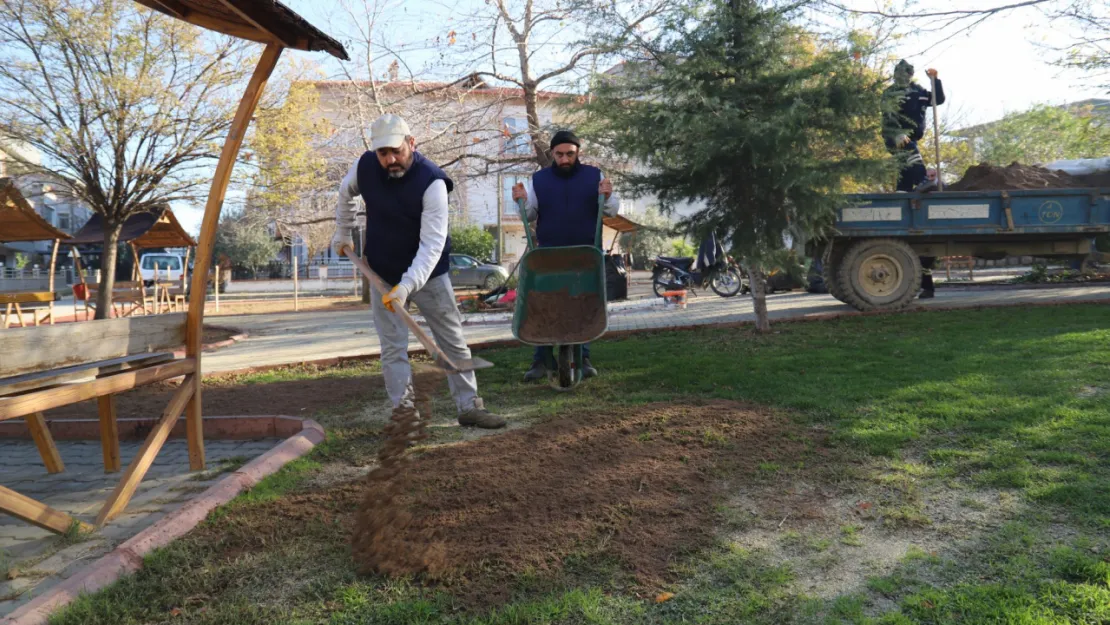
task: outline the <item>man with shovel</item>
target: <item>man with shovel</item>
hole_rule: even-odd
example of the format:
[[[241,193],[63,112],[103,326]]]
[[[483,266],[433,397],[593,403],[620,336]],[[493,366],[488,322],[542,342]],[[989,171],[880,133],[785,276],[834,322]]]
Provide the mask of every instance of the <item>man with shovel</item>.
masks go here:
[[[331,245],[337,255],[354,251],[352,231],[356,224],[356,198],[361,197],[366,207],[365,260],[371,270],[393,288],[371,299],[375,326],[381,345],[381,360],[386,389],[394,408],[413,399],[412,375],[408,359],[408,329],[402,319],[406,302],[410,299],[418,306],[443,354],[455,363],[471,360],[448,271],[451,242],[448,232],[448,195],[453,189],[453,181],[437,166],[416,151],[415,140],[406,122],[399,116],[388,114],[379,117],[371,126],[371,149],[356,160],[340,184],[336,218],[337,229]],[[493,429],[505,426],[505,419],[486,410],[478,392],[473,370],[451,373],[447,379],[457,407],[459,425]]]
[[[935,85],[934,92],[930,91],[913,81],[914,66],[902,59],[894,69],[893,84],[884,93],[886,100],[883,116],[883,136],[888,150],[903,162],[896,189],[904,192],[925,191],[928,186],[926,168],[917,144],[924,136],[927,109],[931,106],[944,104],[945,97],[942,84],[935,69],[930,69],[926,72]]]
[[[884,92],[885,100],[882,132],[888,150],[902,161],[896,190],[900,192],[924,192],[936,189],[938,181],[935,172],[931,178],[917,144],[924,137],[927,108],[934,107],[934,123],[936,112],[935,107],[946,102],[943,87],[935,69],[925,70],[933,85],[932,92],[913,81],[914,67],[904,59],[895,66],[893,85]],[[922,257],[922,289],[918,296],[922,299],[933,298],[935,293],[931,271],[935,262],[934,257]]]

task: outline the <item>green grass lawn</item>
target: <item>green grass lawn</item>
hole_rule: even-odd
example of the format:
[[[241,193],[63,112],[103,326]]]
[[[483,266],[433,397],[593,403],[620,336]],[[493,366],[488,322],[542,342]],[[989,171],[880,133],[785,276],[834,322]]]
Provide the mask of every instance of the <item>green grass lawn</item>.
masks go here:
[[[259,550],[229,555],[226,546],[252,530],[243,511],[313,490],[314,481],[350,465],[365,465],[379,441],[380,423],[366,418],[375,411],[358,402],[315,416],[329,428],[329,441],[214,515],[192,534],[149,556],[144,570],[92,596],[83,597],[50,620],[55,625],[153,623],[508,624],[849,623],[1110,623],[1110,306],[1082,306],[911,314],[777,325],[772,335],[758,336],[745,329],[713,329],[649,335],[596,343],[593,362],[603,373],[571,394],[518,382],[531,353],[523,348],[481,353],[498,366],[479,375],[487,405],[529,424],[564,413],[661,402],[727,399],[773,407],[804,430],[826,434],[832,454],[759,464],[759,475],[733,487],[737,496],[721,502],[718,544],[675,563],[671,599],[664,602],[628,583],[618,566],[593,552],[567,559],[555,576],[521,576],[509,601],[475,611],[463,597],[415,581],[356,576],[341,524],[323,517],[288,539]],[[824,516],[768,518],[764,503],[813,491],[825,496]],[[297,371],[236,378],[233,383],[264,384],[307,376],[376,376],[376,364],[327,371]],[[459,429],[444,429],[433,444],[460,440]],[[376,405],[385,400],[379,389],[366,394]]]

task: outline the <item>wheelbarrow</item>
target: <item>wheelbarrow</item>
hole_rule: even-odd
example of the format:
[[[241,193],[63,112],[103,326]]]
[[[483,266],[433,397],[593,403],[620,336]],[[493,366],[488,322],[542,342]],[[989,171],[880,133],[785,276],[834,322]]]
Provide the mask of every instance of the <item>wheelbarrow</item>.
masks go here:
[[[604,258],[601,246],[602,219],[605,197],[599,194],[598,218],[594,245],[551,247],[538,247],[527,219],[524,200],[517,201],[527,240],[527,250],[519,264],[519,275],[512,330],[515,338],[528,345],[553,347],[552,353],[545,364],[553,387],[559,390],[570,390],[582,380],[583,366],[583,345],[601,337],[608,329],[608,311],[606,303]]]

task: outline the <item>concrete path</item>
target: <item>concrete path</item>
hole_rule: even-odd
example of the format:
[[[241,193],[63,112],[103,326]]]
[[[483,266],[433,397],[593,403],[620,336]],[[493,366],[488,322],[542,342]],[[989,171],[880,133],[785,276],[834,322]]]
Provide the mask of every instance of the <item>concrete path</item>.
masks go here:
[[[209,471],[190,474],[186,441],[174,439],[166,442],[124,513],[98,531],[83,537],[61,537],[6,515],[0,515],[0,618],[8,614],[157,521],[218,481],[224,472],[231,470],[273,448],[281,440],[235,441],[205,441]],[[85,522],[92,522],[102,505],[119,481],[121,473],[104,474],[99,441],[58,441],[57,446],[67,469],[63,473],[48,475],[31,441],[0,440],[0,484],[66,512]],[[125,441],[120,444],[121,460],[125,468],[141,446],[141,441]]]
[[[205,356],[203,362],[204,373],[222,372],[257,367],[307,362],[332,358],[379,354],[380,349],[368,310],[320,313],[289,313],[222,317],[221,324],[248,330],[250,337],[239,343]],[[686,310],[660,307],[612,312],[609,327],[612,331],[660,329],[696,325],[754,321],[752,299],[746,295],[727,299],[710,295],[692,299]],[[936,299],[921,301],[915,304],[926,307],[972,307],[985,305],[1110,300],[1110,283],[1052,288],[977,287],[938,289]],[[849,313],[855,310],[829,296],[792,292],[767,297],[771,319],[798,318],[830,313]],[[463,328],[470,344],[512,338],[511,325],[504,323],[493,325],[473,325]]]

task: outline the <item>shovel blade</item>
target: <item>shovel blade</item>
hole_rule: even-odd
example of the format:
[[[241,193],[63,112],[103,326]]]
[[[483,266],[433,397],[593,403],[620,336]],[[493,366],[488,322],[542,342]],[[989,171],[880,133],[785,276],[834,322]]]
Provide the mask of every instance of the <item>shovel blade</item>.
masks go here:
[[[454,361],[438,360],[436,362],[439,367],[450,373],[458,373],[478,370],[493,367],[494,364],[481,358],[476,357],[471,359]]]

